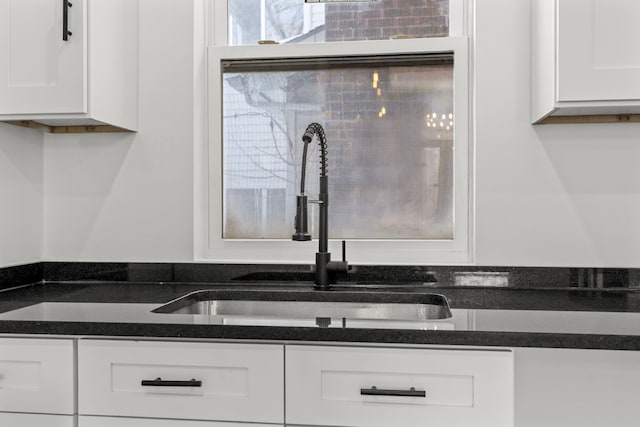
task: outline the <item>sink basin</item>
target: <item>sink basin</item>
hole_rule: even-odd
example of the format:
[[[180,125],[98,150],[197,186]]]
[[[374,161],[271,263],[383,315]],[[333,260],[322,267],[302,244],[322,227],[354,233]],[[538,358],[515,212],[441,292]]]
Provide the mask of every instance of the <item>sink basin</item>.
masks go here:
[[[232,325],[320,327],[357,328],[433,329],[452,329],[452,325],[446,321],[452,317],[448,302],[444,296],[437,294],[423,294],[413,295],[414,302],[361,301],[292,300],[293,295],[283,295],[289,299],[259,299],[255,296],[251,299],[225,299],[211,291],[197,291],[177,299],[155,309],[152,313],[176,314],[198,316],[206,316],[210,324]]]

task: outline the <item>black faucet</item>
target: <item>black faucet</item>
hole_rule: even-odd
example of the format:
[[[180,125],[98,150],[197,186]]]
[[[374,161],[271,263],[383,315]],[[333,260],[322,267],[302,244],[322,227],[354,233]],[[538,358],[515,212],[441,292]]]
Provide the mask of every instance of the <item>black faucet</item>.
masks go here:
[[[307,128],[302,138],[304,145],[302,163],[300,193],[297,197],[297,202],[295,224],[295,231],[291,240],[300,241],[310,241],[312,236],[308,233],[307,220],[307,212],[308,198],[305,192],[306,158],[308,146],[315,134],[318,138],[320,146],[320,183],[319,200],[315,201],[319,206],[320,213],[319,218],[319,248],[316,254],[315,279],[314,288],[320,290],[328,290],[336,280],[336,273],[341,272],[347,272],[349,267],[345,257],[345,247],[344,240],[342,245],[343,257],[342,261],[331,261],[331,255],[328,251],[328,187],[327,164],[327,146],[324,128],[318,123],[311,123]]]

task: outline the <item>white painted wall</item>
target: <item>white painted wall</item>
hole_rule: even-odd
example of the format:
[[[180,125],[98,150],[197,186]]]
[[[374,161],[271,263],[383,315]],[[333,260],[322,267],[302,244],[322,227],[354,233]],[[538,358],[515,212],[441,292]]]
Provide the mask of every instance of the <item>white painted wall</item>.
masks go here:
[[[480,265],[601,266],[640,267],[640,171],[640,124],[530,126],[529,121],[529,64],[530,48],[529,1],[497,0],[476,0],[476,76],[476,263]],[[193,259],[193,204],[194,96],[193,12],[190,3],[165,0],[140,0],[140,133],[128,135],[45,136],[44,258],[48,260],[116,260],[189,261]]]
[[[39,131],[4,124],[0,124],[0,267],[24,264],[39,261],[42,253],[43,209],[42,197],[43,191],[43,134]]]
[[[193,222],[194,56],[194,2],[167,0],[140,0],[139,47],[139,132],[132,134],[45,135],[44,193],[44,260],[192,261]]]

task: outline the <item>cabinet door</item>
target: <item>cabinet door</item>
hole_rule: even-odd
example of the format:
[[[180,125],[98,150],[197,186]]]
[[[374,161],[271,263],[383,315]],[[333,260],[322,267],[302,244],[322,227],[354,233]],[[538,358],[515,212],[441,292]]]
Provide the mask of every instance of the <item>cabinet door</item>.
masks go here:
[[[74,416],[43,415],[37,414],[5,413],[0,413],[0,426],[15,427],[75,427]]]
[[[86,85],[86,0],[69,0],[72,6],[66,6],[68,27],[70,34],[67,41],[63,40],[63,18],[65,6],[63,0],[0,0],[0,114],[75,113],[85,113],[87,109],[85,89]]]
[[[215,343],[110,341],[106,340],[81,340],[78,345],[78,410],[80,414],[150,418],[165,418],[222,421],[282,423],[284,419],[284,355],[282,345]]]
[[[135,418],[122,418],[79,416],[78,427],[277,427],[277,425],[271,424],[268,425],[264,424],[225,423],[198,421],[170,420]]]
[[[74,370],[74,346],[72,340],[3,338],[0,341],[0,411],[60,414],[66,414],[70,415],[75,413],[74,383],[75,379]],[[11,425],[0,422],[0,426]]]
[[[636,0],[557,0],[558,19],[557,23],[558,39],[557,51],[558,69],[558,84],[557,88],[559,101],[587,101],[640,100],[640,18],[640,2]]]
[[[294,346],[286,346],[286,425],[309,425],[371,427],[401,426],[406,427],[443,426],[454,427],[513,427],[513,354],[508,351],[487,351],[465,350]]]
[[[605,426],[626,427],[638,427],[638,396],[640,396],[640,352],[636,351],[537,348],[517,348],[515,354],[516,426],[521,427],[601,427]]]

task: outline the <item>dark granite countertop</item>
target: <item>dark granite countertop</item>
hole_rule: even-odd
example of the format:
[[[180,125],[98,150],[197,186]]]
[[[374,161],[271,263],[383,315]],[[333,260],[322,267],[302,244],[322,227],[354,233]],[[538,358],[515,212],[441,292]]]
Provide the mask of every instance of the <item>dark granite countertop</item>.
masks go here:
[[[25,334],[205,339],[221,339],[290,342],[336,342],[486,346],[640,350],[640,292],[628,289],[589,290],[570,288],[545,289],[491,288],[467,288],[430,285],[375,287],[358,286],[338,287],[333,291],[313,291],[309,285],[298,283],[277,286],[260,283],[189,283],[93,281],[47,282],[0,292],[0,334]],[[151,309],[190,292],[207,288],[228,299],[278,299],[339,301],[344,300],[360,301],[411,302],[426,293],[438,293],[448,297],[456,322],[454,329],[430,330],[297,327],[215,325],[190,323],[175,315],[159,315],[150,313]],[[66,310],[50,310],[57,303],[82,303],[62,306]],[[69,310],[68,307],[76,307],[82,310]],[[43,303],[50,304],[42,311]]]

